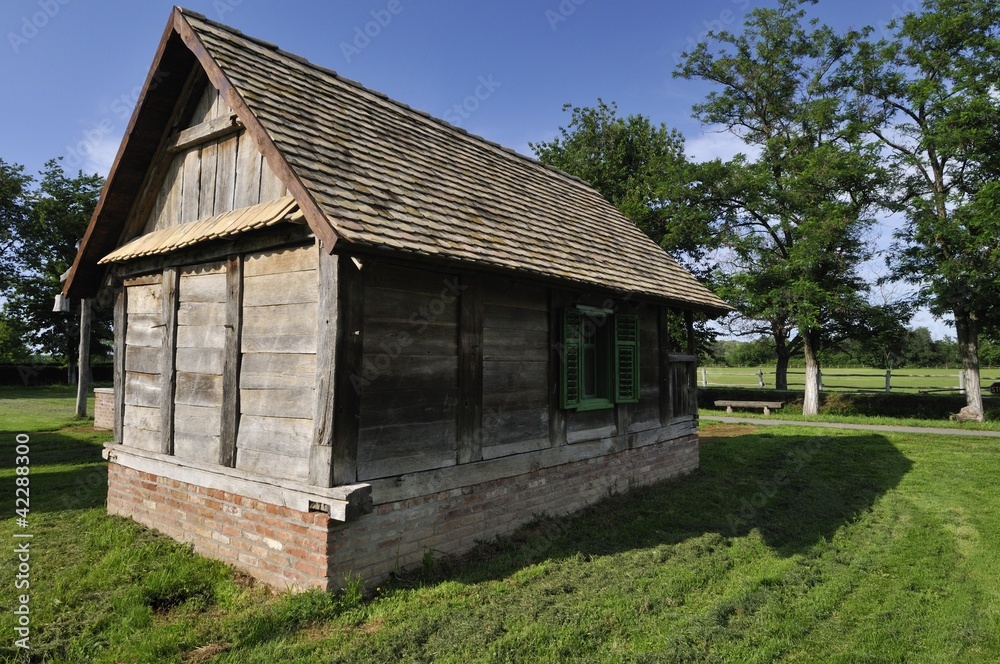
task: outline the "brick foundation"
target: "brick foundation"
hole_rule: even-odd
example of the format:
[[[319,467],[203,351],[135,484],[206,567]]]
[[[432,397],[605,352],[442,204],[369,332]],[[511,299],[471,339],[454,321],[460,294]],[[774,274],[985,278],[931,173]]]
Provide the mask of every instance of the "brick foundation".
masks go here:
[[[336,521],[323,512],[303,512],[126,468],[114,462],[109,464],[108,512],[130,517],[181,541],[190,542],[198,553],[225,561],[271,585],[281,588],[338,588],[346,574],[357,574],[370,581],[382,578],[399,568],[418,564],[426,550],[450,554],[469,550],[476,541],[511,532],[538,514],[562,515],[598,501],[612,489],[625,490],[630,484],[641,485],[690,473],[699,466],[697,435],[537,470],[532,472],[399,501],[379,504],[376,494],[374,511],[348,523]]]
[[[114,388],[94,388],[94,429],[110,430],[114,428]]]

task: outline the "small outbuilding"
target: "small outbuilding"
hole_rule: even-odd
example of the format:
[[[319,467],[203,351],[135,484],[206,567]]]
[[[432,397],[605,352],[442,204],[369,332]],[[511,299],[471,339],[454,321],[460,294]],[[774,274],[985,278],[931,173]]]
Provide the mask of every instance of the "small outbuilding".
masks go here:
[[[615,489],[690,473],[699,466],[694,363],[690,334],[693,311],[718,316],[729,308],[582,181],[434,119],[290,53],[185,10],[174,10],[64,292],[70,297],[94,297],[99,290],[115,294],[114,442],[108,444],[108,512],[128,516],[279,587],[337,587],[347,573],[374,579],[420,560],[426,552],[457,552],[545,513],[564,513],[591,503]]]

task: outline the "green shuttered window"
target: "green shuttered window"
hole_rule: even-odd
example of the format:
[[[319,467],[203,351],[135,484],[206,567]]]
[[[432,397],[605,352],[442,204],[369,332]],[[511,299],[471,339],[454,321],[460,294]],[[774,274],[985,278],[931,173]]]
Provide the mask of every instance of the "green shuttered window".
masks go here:
[[[561,404],[565,409],[592,410],[612,407],[616,403],[636,403],[639,399],[639,330],[638,317],[630,314],[616,314],[606,310],[582,307],[564,309],[562,320]]]

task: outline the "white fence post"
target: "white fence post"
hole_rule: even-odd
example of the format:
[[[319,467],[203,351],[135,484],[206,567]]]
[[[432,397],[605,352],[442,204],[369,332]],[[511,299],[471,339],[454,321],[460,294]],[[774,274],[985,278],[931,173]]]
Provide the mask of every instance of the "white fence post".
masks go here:
[[[823,379],[822,370],[820,369],[818,370],[817,371],[817,383],[818,391],[822,391],[823,389]]]
[[[885,390],[887,393],[891,392],[891,369],[887,369],[885,377]]]
[[[708,385],[707,368],[702,367],[702,383],[703,387],[707,387]]]
[[[765,386],[764,378],[764,374],[762,370],[759,369],[757,373],[758,381],[759,383],[759,387],[763,389]]]
[[[959,372],[959,391],[962,395],[966,393],[966,375],[964,370]]]

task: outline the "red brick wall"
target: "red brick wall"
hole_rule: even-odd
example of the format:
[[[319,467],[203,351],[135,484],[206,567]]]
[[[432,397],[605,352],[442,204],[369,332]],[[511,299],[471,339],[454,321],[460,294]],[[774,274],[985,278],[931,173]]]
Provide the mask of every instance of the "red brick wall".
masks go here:
[[[114,390],[106,388],[98,388],[94,390],[95,401],[94,404],[94,428],[101,429],[110,430],[114,428]]]
[[[305,513],[163,478],[110,464],[108,507],[110,513],[125,515],[192,545],[197,552],[229,563],[278,588],[340,587],[346,574],[358,574],[368,580],[380,579],[397,569],[418,564],[427,549],[437,555],[468,550],[479,540],[510,532],[540,514],[560,515],[592,504],[613,490],[624,491],[632,484],[641,485],[693,472],[698,466],[698,439],[693,436],[535,471],[530,473],[395,502],[379,504],[377,494],[374,512],[349,523],[332,522],[325,513]]]

